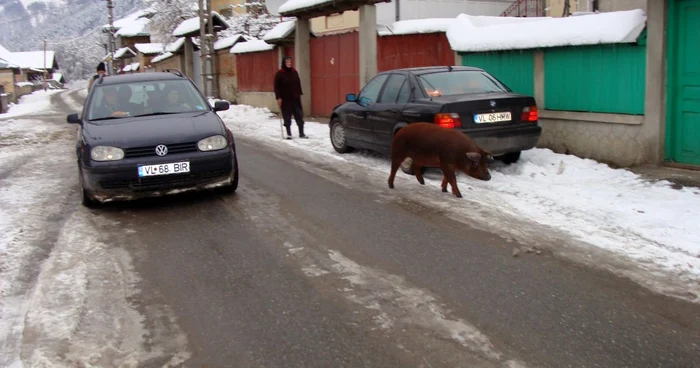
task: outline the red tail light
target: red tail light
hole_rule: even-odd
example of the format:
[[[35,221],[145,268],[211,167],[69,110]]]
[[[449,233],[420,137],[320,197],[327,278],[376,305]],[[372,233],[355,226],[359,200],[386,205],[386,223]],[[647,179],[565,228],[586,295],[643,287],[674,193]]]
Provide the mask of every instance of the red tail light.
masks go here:
[[[461,126],[461,121],[459,115],[455,113],[441,113],[435,115],[434,119],[434,123],[444,128],[453,128]]]
[[[537,106],[532,105],[534,106],[526,107],[525,107],[522,112],[521,119],[522,122],[534,122],[538,121],[538,111]]]

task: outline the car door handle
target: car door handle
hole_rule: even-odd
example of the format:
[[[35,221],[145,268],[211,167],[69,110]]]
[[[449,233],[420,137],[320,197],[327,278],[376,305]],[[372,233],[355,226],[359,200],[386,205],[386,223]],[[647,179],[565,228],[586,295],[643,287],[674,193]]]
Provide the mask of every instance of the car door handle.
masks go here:
[[[403,115],[414,117],[416,117],[420,116],[420,113],[404,112],[403,111]]]

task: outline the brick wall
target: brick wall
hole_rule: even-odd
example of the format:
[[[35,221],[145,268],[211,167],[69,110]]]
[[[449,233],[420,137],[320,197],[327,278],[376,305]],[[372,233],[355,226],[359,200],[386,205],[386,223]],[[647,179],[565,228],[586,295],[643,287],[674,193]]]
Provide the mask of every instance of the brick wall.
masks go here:
[[[220,98],[236,103],[238,90],[237,85],[237,72],[236,55],[230,53],[228,48],[217,51],[216,67],[218,71]]]
[[[4,93],[12,94],[13,101],[16,97],[14,82],[14,76],[13,71],[9,69],[0,70],[0,83],[3,87]]]

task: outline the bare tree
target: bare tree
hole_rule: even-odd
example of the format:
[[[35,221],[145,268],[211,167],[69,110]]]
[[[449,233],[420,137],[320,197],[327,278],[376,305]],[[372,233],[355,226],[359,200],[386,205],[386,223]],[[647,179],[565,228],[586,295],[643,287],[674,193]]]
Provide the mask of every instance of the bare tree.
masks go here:
[[[179,24],[183,21],[197,16],[198,5],[196,0],[151,0],[150,5],[156,13],[153,17],[149,25],[152,38],[161,42],[168,43],[176,40],[171,34]]]

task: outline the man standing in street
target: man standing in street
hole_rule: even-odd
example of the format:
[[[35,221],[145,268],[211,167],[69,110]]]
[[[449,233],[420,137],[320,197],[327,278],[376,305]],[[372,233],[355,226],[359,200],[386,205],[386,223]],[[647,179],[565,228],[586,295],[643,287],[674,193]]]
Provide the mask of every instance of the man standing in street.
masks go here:
[[[90,91],[92,86],[94,83],[101,75],[104,76],[106,72],[106,68],[104,62],[100,62],[97,67],[97,74],[95,75],[89,80],[88,91]]]
[[[304,129],[303,110],[301,102],[302,89],[299,74],[292,66],[292,61],[291,57],[287,56],[283,58],[281,68],[275,75],[274,82],[274,87],[275,97],[280,108],[287,134],[287,139],[292,139],[291,128],[291,117],[293,115],[299,130],[299,136],[302,138],[308,138],[304,133]]]

